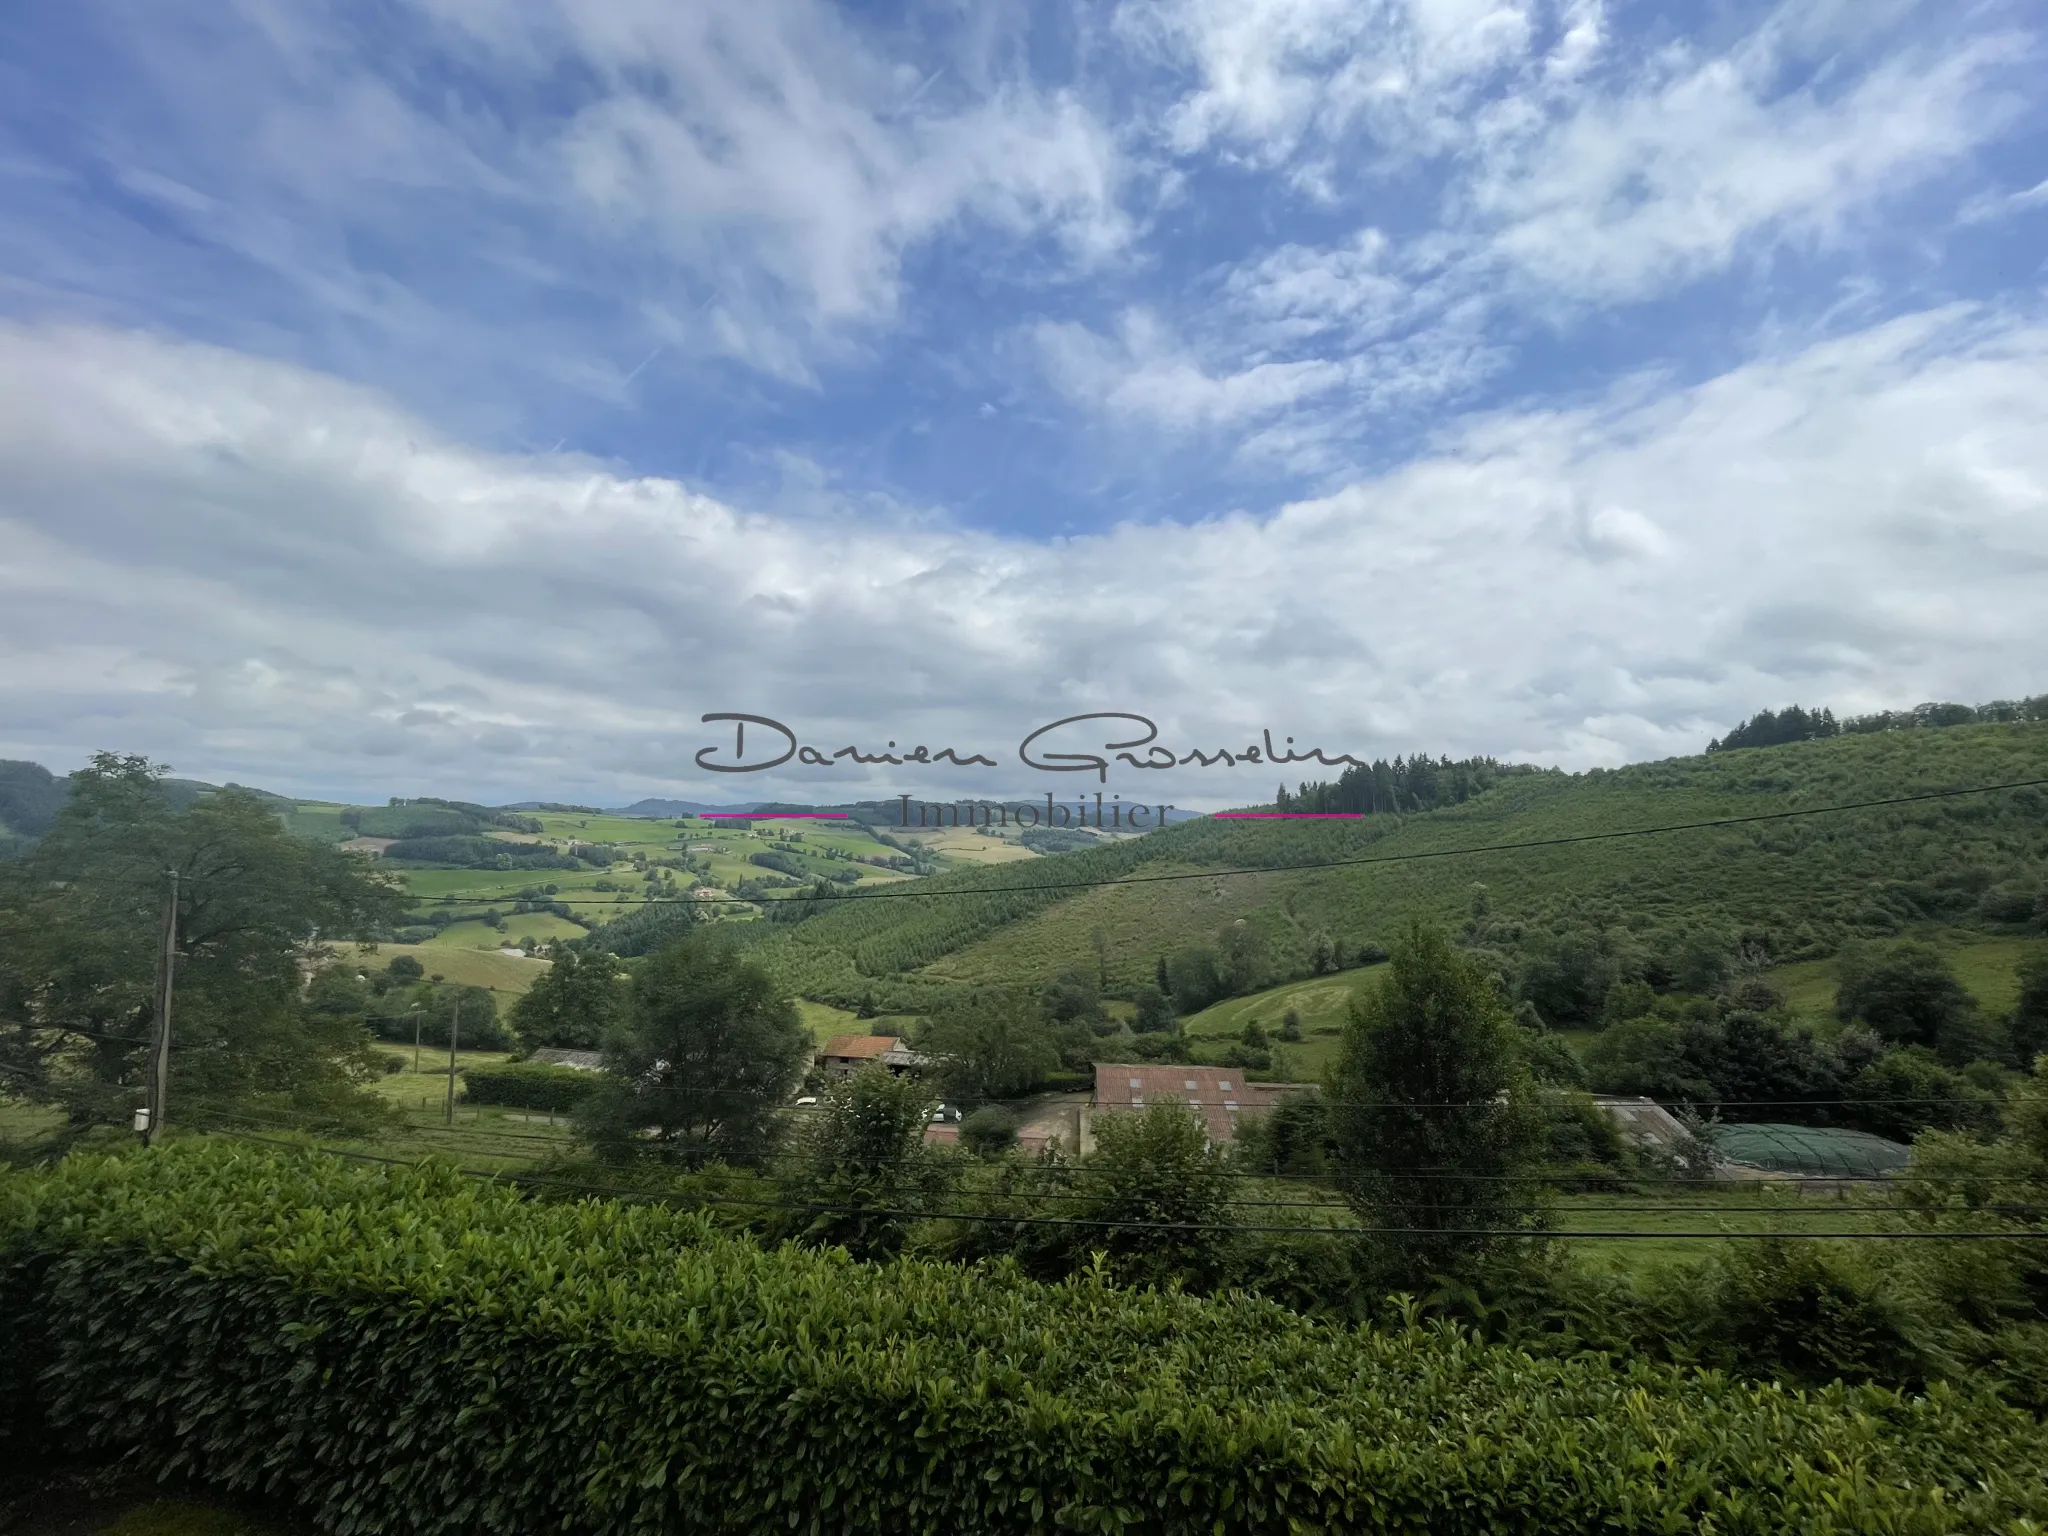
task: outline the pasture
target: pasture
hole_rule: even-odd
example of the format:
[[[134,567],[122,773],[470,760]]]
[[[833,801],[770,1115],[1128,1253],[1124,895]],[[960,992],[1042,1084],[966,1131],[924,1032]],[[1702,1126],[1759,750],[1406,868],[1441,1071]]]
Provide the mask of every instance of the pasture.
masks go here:
[[[1199,1060],[1219,1059],[1227,1048],[1238,1041],[1247,1025],[1257,1021],[1273,1043],[1274,1069],[1268,1076],[1283,1081],[1317,1081],[1337,1057],[1341,1035],[1351,1002],[1361,989],[1374,984],[1382,967],[1374,966],[1288,983],[1253,994],[1224,1000],[1182,1020],[1182,1030]],[[1291,1010],[1299,1014],[1304,1039],[1298,1043],[1281,1043],[1278,1037],[1285,1016]]]
[[[550,961],[500,953],[495,950],[467,950],[460,947],[423,944],[386,944],[377,946],[371,954],[361,957],[363,969],[384,968],[394,956],[409,955],[419,960],[428,975],[439,975],[453,984],[481,987],[499,993],[506,999],[501,1008],[525,993],[546,969]]]
[[[1925,927],[1900,936],[1928,944],[1943,954],[1961,982],[1988,1015],[1998,1016],[2010,1010],[2018,998],[2017,968],[2025,961],[2048,957],[2048,940],[2015,936],[1991,936],[1951,928]],[[1784,993],[1793,1012],[1815,1020],[1831,1020],[1839,975],[1838,958],[1829,958],[1776,967],[1765,978]]]

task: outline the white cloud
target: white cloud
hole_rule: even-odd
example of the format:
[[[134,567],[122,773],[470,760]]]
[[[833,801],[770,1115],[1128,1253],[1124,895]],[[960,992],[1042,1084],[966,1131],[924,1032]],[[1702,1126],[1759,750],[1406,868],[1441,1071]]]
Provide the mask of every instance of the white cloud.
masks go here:
[[[561,361],[518,359],[609,399],[649,333],[633,334],[624,361],[598,361],[577,327],[523,313],[491,317],[433,291],[453,264],[470,274],[463,297],[489,298],[515,277],[532,310],[587,317],[613,304],[680,350],[727,355],[773,378],[809,385],[820,357],[841,356],[898,316],[906,261],[956,232],[994,234],[1028,265],[1085,269],[1119,253],[1133,233],[1119,202],[1125,171],[1114,133],[1071,93],[1037,83],[1023,67],[921,72],[890,52],[906,38],[858,27],[824,0],[413,0],[388,8],[375,30],[344,5],[240,0],[198,25],[170,6],[147,28],[125,29],[140,87],[82,136],[76,151],[180,225],[183,241],[226,252],[291,286],[329,322],[340,316],[381,332],[387,346],[430,336],[458,356],[518,352],[500,333],[542,331]],[[105,248],[111,226],[79,231],[75,251],[39,251],[48,265],[112,288],[137,281]],[[154,299],[189,257],[179,253],[149,292]]]
[[[1730,264],[1748,241],[1778,238],[1831,239],[1856,214],[1950,163],[1996,131],[2009,105],[1987,90],[1986,76],[2014,57],[2010,42],[1980,40],[1932,57],[1897,56],[1870,68],[1848,89],[1827,97],[1812,89],[1773,95],[1770,87],[1785,61],[1761,39],[1725,56],[1671,59],[1645,84],[1620,95],[1583,101],[1532,133],[1493,143],[1461,192],[1474,266],[1515,274],[1540,301],[1604,304],[1651,297]]]
[[[1319,0],[1142,0],[1119,12],[1123,32],[1192,73],[1161,131],[1183,157],[1218,151],[1296,177],[1316,201],[1354,205],[1377,219],[1343,240],[1279,243],[1242,260],[1157,324],[1180,329],[1198,362],[1163,361],[1156,348],[1116,347],[1050,328],[1067,363],[1053,374],[1073,397],[1151,420],[1244,428],[1239,454],[1325,473],[1393,407],[1453,399],[1500,371],[1531,321],[1566,333],[1593,313],[1668,297],[1698,280],[1789,246],[1841,250],[1869,233],[1886,200],[1956,166],[2010,122],[2017,105],[1999,81],[2025,50],[2012,35],[1963,33],[1920,48],[1893,37],[1898,5],[1857,12],[1787,4],[1712,47],[1674,42],[1640,58],[1617,55],[1601,4],[1433,0],[1335,6]],[[1437,182],[1423,215],[1381,197],[1423,164]],[[1272,424],[1250,404],[1290,393],[1296,409]],[[1245,401],[1243,410],[1193,408],[1202,401]]]
[[[1078,325],[1047,323],[1034,336],[1049,374],[1068,396],[1088,407],[1182,432],[1246,426],[1342,386],[1349,370],[1342,364],[1324,361],[1254,362],[1228,374],[1212,374],[1162,329],[1156,318],[1140,310],[1125,313],[1114,342]]]
[[[2048,177],[2031,187],[2011,194],[1984,193],[1971,198],[1958,213],[1959,222],[1970,224],[1990,222],[2035,208],[2048,207]]]
[[[1384,140],[1440,133],[1492,75],[1527,58],[1547,4],[1493,0],[1130,0],[1117,13],[1122,35],[1191,71],[1194,83],[1164,115],[1163,130],[1174,151],[1187,155],[1218,144],[1256,164],[1278,167],[1317,142],[1339,138],[1363,120]],[[1581,57],[1597,41],[1597,23],[1571,37],[1570,52]],[[1571,5],[1575,18],[1588,7]]]
[[[891,738],[1011,752],[1027,726],[1090,708],[1147,712],[1181,742],[1234,742],[1264,726],[1339,750],[1499,751],[1585,765],[1689,746],[1754,708],[1797,698],[1849,708],[2037,689],[2048,630],[2048,325],[1961,308],[1913,317],[1812,350],[1757,362],[1687,392],[1575,411],[1507,413],[1454,429],[1439,453],[1324,498],[1189,526],[1134,524],[1048,546],[963,530],[765,516],[600,465],[500,457],[443,438],[377,395],[273,362],[117,331],[15,327],[0,334],[0,753],[70,765],[98,746],[153,752],[187,771],[298,789],[608,796],[687,784],[722,793],[825,792],[827,777],[710,781],[690,769],[706,710],[745,709],[792,721],[823,746]],[[1144,789],[1194,804],[1265,794],[1267,773],[1189,774]],[[1205,420],[1241,409],[1211,399],[1188,408]],[[866,787],[895,792],[944,782],[890,778]],[[1013,769],[1004,792],[1043,789]]]

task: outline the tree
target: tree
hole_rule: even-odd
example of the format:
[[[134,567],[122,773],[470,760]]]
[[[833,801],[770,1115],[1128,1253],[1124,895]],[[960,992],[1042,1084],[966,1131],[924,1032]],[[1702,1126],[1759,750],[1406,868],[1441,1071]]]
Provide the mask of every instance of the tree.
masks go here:
[[[889,1258],[899,1250],[910,1223],[941,1194],[947,1182],[943,1165],[922,1140],[938,1097],[914,1077],[900,1077],[874,1063],[829,1088],[797,1134],[780,1183],[792,1208],[785,1223],[788,1234],[808,1243],[842,1246],[859,1259]]]
[[[514,1006],[511,1019],[523,1045],[530,1049],[538,1046],[597,1049],[624,1018],[630,995],[624,983],[625,972],[617,958],[605,950],[565,951]]]
[[[1043,1000],[1045,1015],[1056,1024],[1084,1023],[1093,1025],[1106,1017],[1097,985],[1093,977],[1085,972],[1069,969],[1046,989]]]
[[[1932,1048],[1946,1060],[1968,1060],[1979,1043],[1975,1022],[1976,1004],[1938,951],[1909,941],[1881,949],[1853,948],[1843,953],[1834,1010],[1839,1018],[1865,1023],[1888,1042]]]
[[[1233,1158],[1244,1168],[1258,1173],[1288,1176],[1319,1177],[1326,1171],[1330,1150],[1329,1112],[1324,1100],[1313,1094],[1297,1092],[1283,1098],[1265,1115],[1248,1118],[1239,1128],[1232,1144]]]
[[[1303,1038],[1303,1030],[1301,1018],[1297,1009],[1290,1007],[1284,1012],[1279,1036],[1282,1041],[1290,1043],[1299,1043]]]
[[[980,994],[956,1003],[926,1023],[920,1042],[925,1051],[942,1059],[941,1078],[949,1096],[974,1105],[1015,1097],[1038,1088],[1059,1063],[1058,1048],[1035,997],[1028,993],[1011,991]]]
[[[1161,989],[1149,986],[1140,989],[1134,1000],[1135,1014],[1134,1029],[1140,1033],[1153,1033],[1172,1030],[1176,1021],[1171,1001]]]
[[[1130,1284],[1166,1284],[1178,1281],[1202,1287],[1213,1283],[1222,1267],[1224,1235],[1215,1229],[1227,1221],[1232,1180],[1228,1154],[1210,1143],[1198,1114],[1177,1101],[1164,1101],[1139,1111],[1104,1114],[1095,1118],[1096,1151],[1085,1161],[1079,1187],[1088,1197],[1075,1214],[1105,1226],[1085,1231],[1079,1242],[1088,1250],[1107,1253],[1119,1278]]]
[[[1268,979],[1268,944],[1264,932],[1245,919],[1239,919],[1222,929],[1218,939],[1221,952],[1218,976],[1219,994],[1227,996],[1242,995],[1261,989]]]
[[[1999,1113],[1996,1098],[1943,1067],[1931,1052],[1921,1046],[1907,1046],[1887,1051],[1848,1081],[1842,1118],[1850,1127],[1900,1141],[1909,1141],[1925,1130],[1984,1130],[1995,1124]]]
[[[2048,1052],[2048,958],[2037,958],[2019,965],[2016,975],[2019,986],[2019,996],[2007,1020],[2009,1047],[2013,1059],[2024,1066],[2030,1065],[2037,1056]]]
[[[1545,1023],[1552,1028],[1596,1028],[1601,1023],[1608,990],[1621,978],[1621,968],[1607,935],[1583,929],[1571,929],[1560,934],[1534,934],[1525,944],[1516,984],[1518,997],[1534,1004]]]
[[[382,1116],[384,1106],[361,1090],[379,1071],[360,1013],[315,1011],[302,995],[303,966],[321,953],[315,937],[364,938],[397,922],[404,900],[360,855],[290,836],[268,802],[247,790],[175,791],[147,759],[103,753],[70,779],[70,795],[45,837],[21,859],[0,863],[0,1063],[12,1094],[63,1108],[74,1130],[95,1122],[126,1121],[147,1071],[167,874],[180,876],[169,1124],[256,1100],[306,1122],[367,1124]]]
[[[1501,1243],[1485,1233],[1529,1231],[1529,1190],[1513,1181],[1540,1151],[1541,1124],[1524,1077],[1503,998],[1482,970],[1459,953],[1441,930],[1417,923],[1394,950],[1388,975],[1354,1001],[1330,1084],[1332,1130],[1343,1188],[1367,1227],[1391,1230],[1375,1243],[1391,1276],[1404,1284],[1455,1271]]]
[[[1596,1093],[1648,1097],[1665,1102],[1700,1102],[1715,1098],[1714,1088],[1687,1059],[1678,1028],[1673,1021],[1652,1015],[1612,1024],[1588,1044],[1582,1059],[1588,1086]]]
[[[724,935],[702,931],[675,942],[645,960],[633,979],[628,1017],[604,1044],[606,1082],[577,1110],[578,1127],[602,1157],[615,1161],[656,1154],[692,1166],[715,1160],[733,1164],[759,1164],[773,1152],[781,1131],[780,1106],[801,1078],[810,1055],[811,1041],[793,1005],[759,964],[745,960]]]
[[[1017,1116],[998,1105],[985,1105],[967,1115],[961,1124],[960,1143],[977,1156],[993,1157],[1015,1145],[1018,1128]]]
[[[1193,945],[1176,952],[1168,962],[1169,986],[1165,989],[1173,1000],[1177,1012],[1183,1015],[1197,1012],[1225,994],[1219,960],[1215,950],[1207,945]]]

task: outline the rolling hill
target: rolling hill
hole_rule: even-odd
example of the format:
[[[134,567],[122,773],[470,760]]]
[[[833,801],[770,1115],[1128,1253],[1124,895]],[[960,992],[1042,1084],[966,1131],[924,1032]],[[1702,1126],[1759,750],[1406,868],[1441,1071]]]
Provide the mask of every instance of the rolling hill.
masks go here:
[[[1828,808],[2048,778],[2048,724],[2032,722],[1859,734],[1643,764],[1617,770],[1511,778],[1465,803],[1439,811],[1345,823],[1199,821],[1115,845],[1010,866],[940,874],[900,899],[861,898],[761,936],[761,955],[803,996],[844,1005],[871,993],[890,1011],[919,1009],[962,986],[1043,982],[1070,968],[1100,969],[1113,992],[1151,981],[1161,955],[1244,924],[1268,984],[1307,975],[1318,934],[1347,947],[1386,943],[1411,918],[1478,924],[1481,941],[1510,951],[1567,931],[1588,931],[1643,953],[1669,952],[1694,935],[1750,946],[1776,963],[1821,960],[1852,938],[1894,935],[1928,925],[2024,934],[2048,883],[2048,789],[2033,787],[1832,812]],[[1811,811],[1824,814],[1636,836],[1635,832],[1690,823]]]

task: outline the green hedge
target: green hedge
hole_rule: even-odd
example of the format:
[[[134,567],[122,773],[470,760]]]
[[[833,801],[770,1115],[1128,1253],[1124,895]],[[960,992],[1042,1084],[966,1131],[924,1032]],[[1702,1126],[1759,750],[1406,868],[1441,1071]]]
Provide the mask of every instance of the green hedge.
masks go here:
[[[714,1234],[703,1219],[648,1205],[536,1203],[444,1170],[367,1168],[327,1157],[195,1142],[0,1177],[0,1403],[19,1454],[39,1412],[53,1435],[132,1450],[142,1465],[291,1504],[332,1532],[942,1531],[1869,1532],[2017,1531],[2048,1516],[2048,1437],[2034,1419],[1982,1399],[1835,1387],[1807,1394],[1601,1358],[1537,1360],[1446,1331],[1350,1333],[1307,1322],[1263,1302],[1116,1291],[1093,1278],[1045,1287],[1006,1274],[903,1262],[886,1268]]]
[[[496,1066],[470,1066],[463,1069],[464,1098],[473,1103],[512,1106],[560,1112],[570,1111],[600,1084],[598,1073],[540,1063],[510,1063]]]

